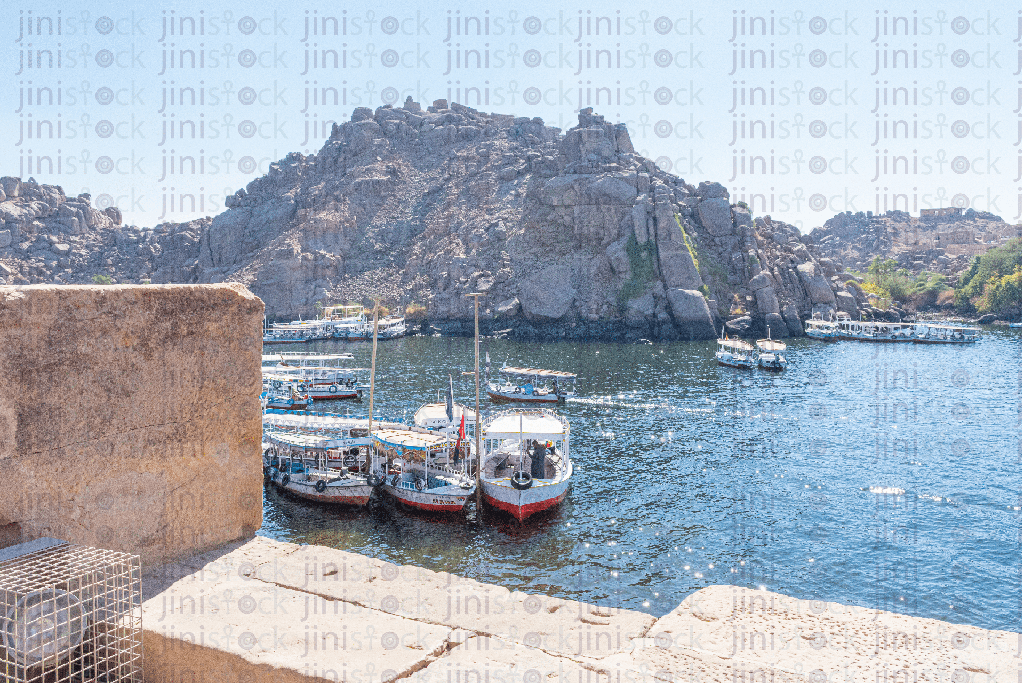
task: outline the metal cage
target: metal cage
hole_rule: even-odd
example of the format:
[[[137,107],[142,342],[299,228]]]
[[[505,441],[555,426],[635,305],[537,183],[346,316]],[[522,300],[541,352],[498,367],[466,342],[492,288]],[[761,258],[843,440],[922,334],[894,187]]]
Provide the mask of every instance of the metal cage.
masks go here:
[[[53,539],[39,539],[0,551],[0,681],[18,683],[38,682],[55,683],[109,683],[142,681],[141,564],[137,555],[76,545]]]

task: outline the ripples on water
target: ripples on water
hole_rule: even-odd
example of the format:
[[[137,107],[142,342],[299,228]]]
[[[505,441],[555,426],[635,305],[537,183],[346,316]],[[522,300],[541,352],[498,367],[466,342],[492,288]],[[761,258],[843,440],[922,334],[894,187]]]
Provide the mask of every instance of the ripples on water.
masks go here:
[[[490,514],[483,529],[468,520],[439,520],[390,508],[347,510],[305,504],[266,489],[263,534],[284,540],[335,547],[401,563],[455,573],[515,589],[665,614],[693,591],[716,583],[763,588],[801,598],[829,600],[991,628],[1021,631],[1021,335],[1004,329],[987,331],[984,341],[972,347],[791,341],[789,369],[779,374],[722,368],[713,363],[714,342],[650,344],[563,343],[533,344],[491,339],[482,342],[494,362],[578,372],[578,397],[558,408],[571,421],[576,475],[570,496],[557,511],[522,525]],[[473,364],[472,339],[413,337],[379,343],[375,413],[407,419],[454,376],[457,400],[471,405]],[[369,343],[309,344],[307,350],[351,350],[360,366],[369,366]],[[317,407],[365,416],[366,404],[338,402]],[[494,407],[484,395],[482,409]]]

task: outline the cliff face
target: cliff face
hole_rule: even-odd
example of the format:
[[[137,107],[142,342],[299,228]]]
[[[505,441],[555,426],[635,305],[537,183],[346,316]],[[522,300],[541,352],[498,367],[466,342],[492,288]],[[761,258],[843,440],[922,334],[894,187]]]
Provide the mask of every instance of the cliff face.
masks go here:
[[[70,205],[88,207],[88,198],[67,199],[59,189],[27,183],[0,205],[0,214],[12,227],[14,248],[0,253],[11,281],[86,281],[99,271],[117,278],[190,283],[242,282],[264,300],[270,319],[313,315],[318,301],[366,300],[370,297],[425,306],[427,318],[441,326],[464,327],[473,314],[466,292],[483,291],[485,324],[526,337],[712,338],[730,312],[750,312],[749,331],[800,334],[800,319],[836,306],[833,264],[818,261],[813,241],[801,240],[793,227],[766,217],[755,224],[747,210],[729,204],[727,191],[718,183],[689,184],[635,153],[624,124],[613,125],[588,109],[580,112],[578,125],[563,134],[539,120],[484,113],[440,100],[425,111],[410,100],[401,108],[355,109],[350,121],[337,127],[317,155],[291,154],[227,200],[227,210],[214,218],[142,229],[120,226],[114,209],[97,219],[83,209],[87,228],[72,228],[63,217]],[[34,207],[31,221],[14,216],[29,203]],[[46,193],[44,202],[24,198]]]

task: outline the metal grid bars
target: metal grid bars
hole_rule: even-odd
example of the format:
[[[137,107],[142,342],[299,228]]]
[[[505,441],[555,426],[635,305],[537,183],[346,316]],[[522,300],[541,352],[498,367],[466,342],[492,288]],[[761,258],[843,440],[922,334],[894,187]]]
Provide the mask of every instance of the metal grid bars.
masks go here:
[[[142,681],[141,583],[141,564],[138,556],[112,551],[63,543],[0,562],[0,680],[18,683],[113,683]]]

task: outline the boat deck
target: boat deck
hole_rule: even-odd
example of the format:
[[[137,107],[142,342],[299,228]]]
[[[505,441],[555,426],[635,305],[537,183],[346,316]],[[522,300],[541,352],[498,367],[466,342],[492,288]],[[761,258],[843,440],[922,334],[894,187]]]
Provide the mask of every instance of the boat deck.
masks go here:
[[[502,453],[488,457],[485,461],[482,477],[488,479],[492,479],[509,477],[515,472],[518,465],[518,454],[513,453],[509,454]],[[556,479],[557,470],[551,456],[545,456],[545,479]],[[532,456],[527,455],[523,460],[523,466],[526,472],[531,472]],[[507,460],[506,466],[500,470],[496,470],[496,467],[501,460]]]

